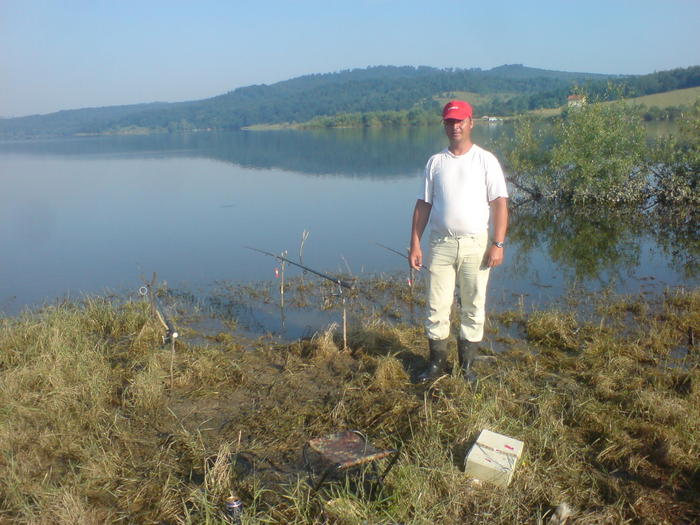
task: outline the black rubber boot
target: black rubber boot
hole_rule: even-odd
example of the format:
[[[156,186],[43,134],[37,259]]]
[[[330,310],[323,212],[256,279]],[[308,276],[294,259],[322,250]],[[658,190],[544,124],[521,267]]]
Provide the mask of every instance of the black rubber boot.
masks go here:
[[[478,343],[471,342],[464,339],[458,339],[458,357],[460,369],[460,372],[465,379],[470,382],[476,381],[476,376],[471,369],[473,363],[476,357]]]
[[[418,380],[421,382],[431,381],[436,379],[444,373],[444,370],[447,359],[447,339],[441,340],[435,340],[429,339],[430,361],[429,366],[418,376]]]

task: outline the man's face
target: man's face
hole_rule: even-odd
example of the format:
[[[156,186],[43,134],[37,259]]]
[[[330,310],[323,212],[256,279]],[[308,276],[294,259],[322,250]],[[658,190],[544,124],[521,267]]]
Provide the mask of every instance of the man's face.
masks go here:
[[[473,123],[472,119],[468,118],[464,120],[448,119],[444,119],[444,126],[446,134],[451,143],[462,143],[470,140],[470,136]]]

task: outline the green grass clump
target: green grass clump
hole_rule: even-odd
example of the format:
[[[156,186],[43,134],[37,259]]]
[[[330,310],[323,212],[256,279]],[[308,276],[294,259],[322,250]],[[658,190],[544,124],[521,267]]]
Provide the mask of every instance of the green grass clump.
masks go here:
[[[309,339],[284,344],[267,337],[245,338],[236,332],[219,332],[196,343],[185,325],[174,349],[161,347],[161,328],[144,303],[91,299],[81,304],[64,304],[0,321],[0,466],[0,522],[79,524],[116,523],[223,524],[222,500],[234,492],[245,502],[245,523],[350,524],[481,524],[546,523],[556,506],[565,502],[574,512],[568,523],[691,523],[700,519],[700,413],[700,359],[695,335],[700,329],[700,290],[669,292],[657,300],[608,297],[584,317],[569,311],[520,312],[500,317],[523,326],[523,335],[504,338],[503,351],[475,365],[479,380],[473,385],[449,373],[428,386],[411,381],[427,361],[427,347],[420,327],[382,322],[370,316],[351,325],[345,349],[341,329],[334,324]],[[370,471],[329,484],[317,493],[310,490],[301,451],[307,440],[343,429],[361,430],[376,447],[399,448],[399,459],[380,489],[372,491]],[[484,427],[525,441],[525,453],[508,490],[472,482],[463,472],[465,455]],[[501,325],[496,318],[489,327],[489,337],[498,338]]]

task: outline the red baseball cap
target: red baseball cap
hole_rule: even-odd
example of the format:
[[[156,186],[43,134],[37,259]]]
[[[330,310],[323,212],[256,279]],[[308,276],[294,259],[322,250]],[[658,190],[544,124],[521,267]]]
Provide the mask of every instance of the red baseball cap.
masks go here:
[[[468,118],[472,118],[472,106],[467,102],[459,100],[454,100],[449,102],[444,106],[442,114],[443,120],[451,119],[460,120],[464,120]]]

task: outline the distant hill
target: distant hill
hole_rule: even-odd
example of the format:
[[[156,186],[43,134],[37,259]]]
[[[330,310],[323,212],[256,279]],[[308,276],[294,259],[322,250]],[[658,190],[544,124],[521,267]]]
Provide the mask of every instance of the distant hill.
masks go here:
[[[486,71],[475,69],[438,69],[429,67],[381,66],[323,74],[307,75],[269,85],[254,85],[240,88],[209,99],[176,103],[158,103],[71,110],[44,115],[0,119],[0,137],[17,138],[95,134],[171,132],[199,130],[232,130],[256,124],[306,122],[314,118],[350,114],[369,114],[379,112],[412,112],[414,122],[424,121],[421,115],[434,115],[439,108],[439,101],[455,92],[469,92],[481,96],[482,103],[476,108],[477,114],[508,115],[539,108],[557,107],[563,103],[574,85],[584,86],[592,92],[605,92],[608,82],[624,83],[628,92],[641,95],[677,89],[700,86],[700,66],[632,77],[541,70],[520,65],[505,65]]]
[[[541,69],[528,67],[521,64],[511,64],[499,66],[483,72],[485,75],[496,76],[506,76],[510,78],[526,79],[539,78],[553,78],[561,80],[579,80],[583,79],[592,80],[599,80],[609,78],[622,77],[619,75],[610,75],[590,73],[567,72]]]
[[[71,135],[79,133],[84,129],[99,128],[106,121],[124,118],[130,115],[141,113],[172,105],[167,103],[157,102],[154,103],[88,108],[61,111],[44,115],[35,115],[23,117],[0,119],[0,135],[7,134],[19,136],[46,135]]]

